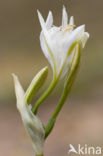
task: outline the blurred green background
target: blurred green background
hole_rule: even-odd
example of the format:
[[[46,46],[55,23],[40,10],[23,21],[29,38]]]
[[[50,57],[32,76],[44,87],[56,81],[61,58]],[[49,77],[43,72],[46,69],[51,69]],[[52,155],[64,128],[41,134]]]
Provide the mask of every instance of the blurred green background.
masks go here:
[[[69,16],[74,15],[76,27],[82,24],[86,24],[86,31],[90,32],[90,37],[82,54],[82,59],[80,69],[77,78],[70,95],[59,117],[58,118],[57,123],[45,146],[45,154],[50,156],[54,155],[67,156],[68,149],[70,143],[77,145],[77,143],[94,145],[103,146],[103,76],[103,7],[103,1],[101,0],[31,0],[0,0],[0,69],[1,73],[0,80],[0,145],[0,155],[5,156],[5,155],[12,156],[24,156],[34,155],[29,139],[25,131],[20,118],[19,114],[16,109],[16,103],[11,73],[14,73],[18,75],[23,86],[26,89],[36,73],[42,68],[47,65],[49,66],[49,75],[48,80],[45,85],[43,91],[51,80],[52,78],[52,73],[49,65],[40,48],[39,36],[41,29],[37,15],[37,9],[39,9],[46,20],[49,9],[53,12],[54,18],[54,24],[60,26],[61,24],[62,9],[63,3],[67,10]],[[54,92],[44,103],[40,108],[39,115],[45,123],[50,116],[57,103],[60,93],[58,87]],[[33,102],[34,103],[40,93],[40,91],[36,98]]]

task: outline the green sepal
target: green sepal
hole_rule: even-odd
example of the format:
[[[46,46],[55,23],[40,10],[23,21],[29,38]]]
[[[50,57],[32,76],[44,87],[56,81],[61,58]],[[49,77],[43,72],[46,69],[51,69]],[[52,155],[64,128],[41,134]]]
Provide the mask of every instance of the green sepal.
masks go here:
[[[25,94],[25,97],[24,97],[27,103],[30,104],[31,101],[33,97],[38,90],[40,88],[41,88],[45,81],[47,77],[48,73],[48,67],[43,68],[42,70],[39,70],[41,71],[37,73],[37,74],[32,81],[27,90]]]

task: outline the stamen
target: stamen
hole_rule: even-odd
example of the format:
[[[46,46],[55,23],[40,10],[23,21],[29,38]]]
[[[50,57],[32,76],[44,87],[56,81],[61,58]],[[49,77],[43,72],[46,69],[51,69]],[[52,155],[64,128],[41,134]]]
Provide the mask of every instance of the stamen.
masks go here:
[[[65,29],[64,32],[67,31],[65,32],[69,31],[75,27],[75,25],[68,25],[65,27],[69,27]]]
[[[63,31],[63,33],[67,32],[71,30],[76,26],[74,25],[66,25],[66,27],[65,28],[61,27],[60,30],[61,31]]]
[[[75,25],[67,25],[67,27],[72,27],[73,28],[77,26]]]

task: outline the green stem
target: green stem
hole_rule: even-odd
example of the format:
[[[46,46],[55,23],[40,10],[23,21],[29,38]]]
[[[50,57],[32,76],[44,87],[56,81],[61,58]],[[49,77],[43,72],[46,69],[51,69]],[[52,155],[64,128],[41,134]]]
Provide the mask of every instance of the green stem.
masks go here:
[[[38,108],[40,105],[46,98],[51,92],[56,85],[57,81],[54,77],[53,81],[52,81],[50,86],[49,87],[44,93],[38,100],[35,105],[32,109],[32,111],[35,115],[37,112]]]
[[[45,128],[45,137],[46,139],[48,135],[49,135],[53,128],[57,117],[59,113],[63,106],[64,102],[65,102],[68,95],[67,91],[66,93],[65,91],[64,89],[64,91],[57,106],[56,107],[54,112],[48,122]],[[71,86],[72,86],[72,85],[71,84]],[[71,88],[71,87],[70,86],[70,88]]]
[[[35,156],[45,156],[42,154],[38,155],[38,154]]]
[[[55,121],[63,105],[66,100],[68,94],[64,93],[63,95],[62,93],[62,96],[56,108],[55,109],[55,110],[51,118],[55,119]]]
[[[48,135],[49,135],[53,128],[57,117],[63,106],[65,101],[66,101],[68,95],[70,91],[74,80],[74,75],[76,74],[73,75],[74,72],[71,72],[68,80],[66,83],[66,87],[69,81],[69,86],[64,88],[64,90],[59,102],[55,109],[55,110],[48,122],[45,128],[45,137],[46,139]]]

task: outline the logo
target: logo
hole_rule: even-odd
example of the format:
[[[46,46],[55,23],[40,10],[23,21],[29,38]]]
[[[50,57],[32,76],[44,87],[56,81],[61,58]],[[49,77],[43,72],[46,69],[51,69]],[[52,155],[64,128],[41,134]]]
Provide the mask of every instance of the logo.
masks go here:
[[[92,155],[90,154],[95,155],[100,155],[102,152],[102,148],[98,146],[97,147],[89,146],[86,144],[83,146],[80,144],[79,143],[76,149],[71,143],[69,146],[69,149],[68,154],[72,153],[80,155],[86,155],[84,154]]]

